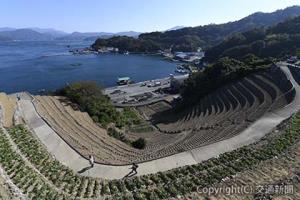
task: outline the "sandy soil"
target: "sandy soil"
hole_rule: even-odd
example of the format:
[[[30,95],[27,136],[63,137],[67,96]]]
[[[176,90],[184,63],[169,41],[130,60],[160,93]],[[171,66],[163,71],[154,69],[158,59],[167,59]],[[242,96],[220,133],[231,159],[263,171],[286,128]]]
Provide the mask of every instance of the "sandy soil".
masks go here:
[[[0,105],[2,106],[4,114],[4,118],[3,123],[4,127],[9,127],[13,125],[13,116],[15,111],[16,105],[16,100],[14,98],[10,97],[9,97],[4,93],[0,93]]]

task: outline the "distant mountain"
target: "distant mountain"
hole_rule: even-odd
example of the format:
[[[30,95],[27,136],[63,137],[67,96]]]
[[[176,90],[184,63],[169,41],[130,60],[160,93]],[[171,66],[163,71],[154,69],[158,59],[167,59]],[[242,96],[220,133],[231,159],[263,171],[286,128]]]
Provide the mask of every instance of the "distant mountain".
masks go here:
[[[129,31],[127,32],[112,33],[106,32],[90,32],[84,33],[78,32],[74,32],[68,35],[61,37],[57,38],[57,40],[71,40],[69,41],[76,40],[83,40],[94,41],[98,38],[109,38],[115,36],[123,36],[136,37],[140,34],[139,32]]]
[[[56,38],[58,37],[62,37],[68,35],[68,33],[58,30],[50,28],[43,28],[34,27],[30,28],[27,28],[43,34],[48,34]]]
[[[87,41],[94,41],[98,39],[99,38],[104,39],[108,39],[114,36],[111,34],[107,34],[109,35],[100,35],[87,37],[82,40]]]
[[[57,38],[57,40],[76,41],[74,40],[84,40],[88,38],[96,38],[100,37],[104,35],[112,35],[111,33],[101,32],[90,32],[84,33],[78,32],[74,32],[72,33],[62,37]]]
[[[0,32],[0,37],[9,39],[10,40],[30,41],[42,41],[53,40],[54,37],[49,34],[46,34],[40,33],[30,29],[18,29],[16,30],[8,31],[4,31]]]
[[[40,28],[34,27],[18,29],[9,27],[2,27],[1,29],[0,27],[0,32],[14,31],[19,30],[30,30],[43,34],[47,35],[48,38],[50,36],[54,38],[61,37],[69,34],[65,32],[50,28]],[[10,37],[14,40],[16,40],[17,39],[13,37],[15,36]],[[7,36],[8,38],[8,34],[10,33],[5,33]],[[14,34],[13,32],[12,34]],[[34,35],[33,37],[35,37]]]
[[[1,27],[0,30],[0,32],[5,31],[10,31],[17,30],[15,28],[5,27]]]
[[[140,33],[132,31],[115,33],[103,32],[88,32],[84,33],[78,32],[68,33],[54,29],[50,28],[39,28],[35,27],[20,29],[13,28],[7,27],[2,27],[4,28],[0,28],[0,41],[10,41],[15,40],[26,41],[30,41],[53,40],[57,40],[76,41],[85,40],[90,41],[94,41],[98,38],[109,38],[115,36],[126,36],[133,37],[137,38]]]
[[[212,24],[203,26],[183,28],[182,29],[163,32],[154,32],[141,34],[138,39],[126,38],[119,38],[104,40],[99,38],[92,46],[96,49],[104,45],[113,46],[125,51],[144,52],[152,52],[172,48],[173,51],[194,51],[200,47],[206,49],[215,45],[223,41],[227,37],[234,33],[241,32],[264,26],[271,26],[288,19],[300,15],[300,6],[293,6],[282,10],[278,10],[272,13],[255,13],[238,21],[221,24]],[[126,46],[127,49],[123,48]]]
[[[176,26],[171,28],[166,30],[167,31],[172,31],[179,30],[187,27],[184,26]]]

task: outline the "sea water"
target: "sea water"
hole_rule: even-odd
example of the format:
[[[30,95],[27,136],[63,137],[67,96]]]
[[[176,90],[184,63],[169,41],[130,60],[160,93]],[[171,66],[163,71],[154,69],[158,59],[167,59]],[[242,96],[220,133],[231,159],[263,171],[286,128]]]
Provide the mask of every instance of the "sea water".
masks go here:
[[[118,77],[129,76],[132,80],[136,82],[153,79],[167,77],[170,73],[174,73],[176,67],[176,63],[165,60],[162,57],[136,54],[125,55],[121,54],[103,54],[73,55],[68,50],[79,48],[89,47],[92,42],[82,41],[61,41],[25,42],[17,41],[15,42],[0,42],[0,92],[13,93],[15,92],[26,91],[36,94],[41,90],[55,90],[69,83],[76,81],[81,81],[88,80],[95,81],[104,87],[108,87],[116,85],[116,81]]]

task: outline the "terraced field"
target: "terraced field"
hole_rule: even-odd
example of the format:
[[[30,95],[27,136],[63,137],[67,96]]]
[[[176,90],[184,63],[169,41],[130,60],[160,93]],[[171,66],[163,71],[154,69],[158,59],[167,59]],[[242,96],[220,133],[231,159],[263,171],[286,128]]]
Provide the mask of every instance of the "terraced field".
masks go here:
[[[274,68],[266,72],[249,76],[239,81],[226,86],[200,100],[199,104],[183,112],[174,114],[172,111],[163,112],[163,118],[160,113],[153,119],[156,125],[162,132],[169,133],[176,133],[185,130],[192,130],[197,132],[203,130],[208,130],[219,127],[224,128],[223,123],[232,123],[235,127],[242,124],[243,121],[250,122],[254,121],[267,111],[278,109],[291,102],[295,94],[291,83],[287,79],[284,73],[278,68]]]
[[[169,111],[162,112],[152,117],[153,122],[160,131],[169,134],[175,134],[184,131],[191,131],[177,147],[186,150],[206,145],[235,136],[237,134],[247,127],[253,122],[259,118],[265,113],[269,111],[274,111],[285,106],[291,102],[295,95],[295,91],[292,85],[287,79],[285,74],[279,68],[274,68],[270,71],[249,76],[239,81],[226,86],[200,100],[199,104],[181,113]]]
[[[233,187],[238,188],[242,188],[243,186],[251,186],[252,191],[251,194],[243,193],[245,194],[233,194],[229,195],[223,191],[218,194],[214,193],[209,195],[203,189],[191,194],[186,195],[186,199],[228,199],[296,199],[300,199],[300,143],[298,143],[288,151],[284,154],[280,156],[263,162],[258,165],[253,169],[246,170],[230,178],[225,179],[220,183],[213,186],[216,188],[229,188]],[[280,191],[276,194],[275,188],[279,186],[280,187],[287,187],[292,185],[292,190],[285,189]],[[269,184],[273,188],[274,186],[274,190],[270,189]],[[245,191],[250,191],[249,188]],[[286,194],[283,192],[287,192]]]
[[[7,174],[3,169],[0,163],[0,199],[3,200],[26,200],[28,199],[13,182]]]
[[[9,189],[5,183],[4,179],[1,177],[0,178],[0,199],[4,199],[3,200],[5,199],[10,200],[8,199],[13,199],[13,196],[9,190]]]
[[[53,158],[35,137],[22,126],[17,126],[9,130],[8,133],[0,131],[0,162],[7,173],[18,187],[31,199],[111,199],[115,200],[119,199],[140,200],[147,199],[151,200],[175,198],[197,191],[197,189],[218,184],[223,184],[221,181],[234,176],[244,178],[251,177],[258,178],[265,173],[268,174],[268,169],[273,169],[274,175],[278,180],[292,174],[296,173],[299,168],[300,117],[299,113],[288,122],[278,127],[271,133],[258,143],[230,152],[196,165],[183,167],[164,172],[127,179],[110,181],[79,176],[74,172],[61,164]],[[266,175],[264,180],[274,179]],[[284,169],[288,169],[290,174],[285,173]],[[243,177],[243,173],[250,175]]]
[[[164,137],[164,143],[168,145],[180,140],[184,134],[180,134],[171,136],[157,132],[156,134],[140,133],[139,137],[144,136],[149,141],[147,147],[143,150],[138,150],[116,139],[109,136],[108,135],[105,129],[94,123],[87,113],[84,113],[80,111],[75,111],[65,100],[60,97],[40,96],[35,96],[35,100],[34,102],[39,113],[59,135],[82,155],[87,158],[91,154],[95,155],[96,162],[107,164],[129,164],[133,162],[139,162],[147,160],[153,155],[155,155],[155,151],[166,146],[157,145],[160,140]]]
[[[45,199],[46,194],[49,200],[51,198],[63,199],[64,194],[59,194],[58,190],[51,187],[51,183],[48,182],[43,176],[36,172],[36,170],[22,158],[22,156],[15,151],[9,140],[0,129],[0,162],[6,172],[18,187],[22,190],[24,194],[28,195],[29,198],[34,199]]]
[[[70,106],[66,105],[62,99],[58,97],[42,96],[35,96],[35,104],[38,111],[43,117],[60,136],[84,156],[87,157],[92,154],[95,155],[95,159],[99,162],[109,164],[118,164],[131,161],[141,154],[139,151],[114,138],[108,136],[105,129],[102,128],[94,123],[87,113],[76,111]]]
[[[147,147],[143,150],[137,150],[113,138],[109,137],[104,129],[94,123],[90,117],[85,113],[74,110],[65,100],[60,97],[36,96],[34,103],[38,112],[59,135],[82,155],[86,157],[91,154],[95,155],[96,161],[100,163],[118,165],[129,164],[133,162],[141,162],[156,159],[210,144],[233,137],[250,125],[268,111],[275,111],[290,103],[294,99],[295,93],[293,86],[284,73],[280,68],[274,67],[272,69],[246,77],[234,83],[225,86],[201,99],[198,104],[183,112],[173,112],[170,105],[165,102],[161,102],[137,108],[142,115],[156,126],[157,130],[151,133],[138,133],[147,139]],[[130,137],[137,137],[133,134],[129,134]]]

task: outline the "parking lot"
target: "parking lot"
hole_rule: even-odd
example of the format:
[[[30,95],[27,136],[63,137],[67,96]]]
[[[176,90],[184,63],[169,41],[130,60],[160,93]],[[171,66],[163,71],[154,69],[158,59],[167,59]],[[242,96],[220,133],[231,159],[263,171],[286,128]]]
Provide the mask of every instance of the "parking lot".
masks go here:
[[[120,106],[131,106],[147,104],[153,102],[161,100],[167,95],[160,91],[162,90],[170,87],[170,78],[168,77],[166,78],[153,80],[141,82],[133,84],[121,86],[112,87],[108,88],[105,89],[105,94],[109,96],[114,104]]]

